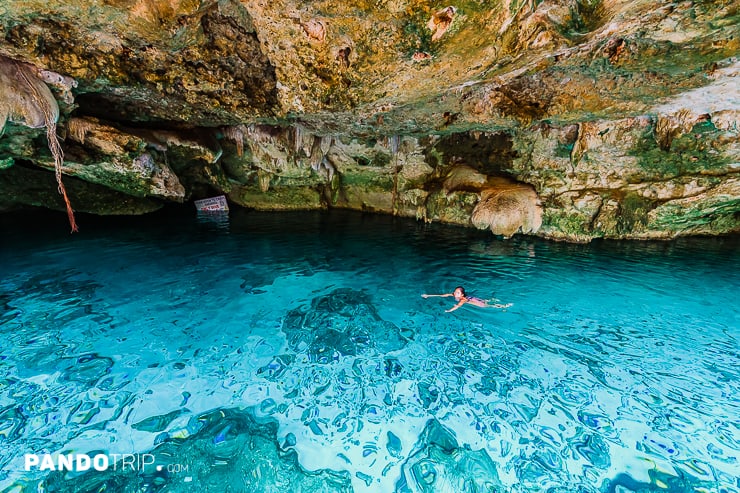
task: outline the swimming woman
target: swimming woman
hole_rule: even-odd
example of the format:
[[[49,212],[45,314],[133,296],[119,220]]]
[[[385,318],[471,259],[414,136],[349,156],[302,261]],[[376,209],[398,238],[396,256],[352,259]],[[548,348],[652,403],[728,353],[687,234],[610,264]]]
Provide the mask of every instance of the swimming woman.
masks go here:
[[[485,300],[475,297],[466,295],[465,290],[462,286],[459,286],[454,289],[453,293],[437,294],[422,294],[422,298],[435,297],[454,297],[457,304],[445,311],[449,313],[459,308],[466,303],[469,303],[475,306],[482,307],[487,307],[506,308],[512,305],[510,304],[503,305],[497,304],[490,304]]]

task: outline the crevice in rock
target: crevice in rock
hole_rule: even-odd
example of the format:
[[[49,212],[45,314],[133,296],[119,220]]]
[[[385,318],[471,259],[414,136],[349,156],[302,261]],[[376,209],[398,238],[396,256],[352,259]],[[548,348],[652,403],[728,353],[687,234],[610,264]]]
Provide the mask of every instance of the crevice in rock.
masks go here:
[[[427,152],[426,157],[427,163],[434,168],[446,165],[465,164],[483,174],[491,176],[501,176],[511,178],[515,177],[511,172],[513,160],[519,157],[519,153],[513,146],[513,139],[511,135],[505,132],[468,131],[468,132],[455,133],[443,136],[433,147],[434,153]],[[444,162],[439,162],[438,156],[444,157]]]

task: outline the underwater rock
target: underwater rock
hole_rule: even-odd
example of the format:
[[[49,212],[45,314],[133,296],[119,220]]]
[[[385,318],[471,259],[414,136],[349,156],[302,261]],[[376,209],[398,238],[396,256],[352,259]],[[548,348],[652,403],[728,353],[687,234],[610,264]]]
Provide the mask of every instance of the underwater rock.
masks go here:
[[[649,481],[645,482],[634,479],[629,474],[625,473],[617,474],[612,480],[606,481],[602,488],[603,493],[615,493],[619,492],[632,493],[651,493],[659,490],[675,492],[685,492],[706,490],[710,491],[718,486],[718,482],[712,481],[700,480],[684,470],[682,471],[681,475],[677,476],[654,468],[648,470]]]
[[[294,450],[278,445],[277,422],[267,419],[257,419],[251,409],[219,409],[191,418],[184,438],[164,437],[155,448],[146,452],[154,456],[154,463],[139,471],[132,467],[111,467],[101,472],[92,470],[70,479],[65,472],[51,472],[42,483],[46,491],[63,492],[96,491],[114,491],[122,493],[131,493],[143,491],[193,491],[212,492],[235,491],[267,491],[280,484],[287,491],[320,491],[330,493],[352,493],[351,479],[346,471],[321,470],[308,472],[301,468]]]
[[[452,491],[458,492],[467,491],[503,491],[503,486],[499,479],[496,466],[485,450],[472,451],[469,447],[459,445],[452,431],[445,427],[434,418],[427,423],[413,451],[402,467],[402,475],[396,486],[397,493]]]
[[[321,363],[329,363],[340,356],[356,356],[372,349],[384,353],[401,349],[405,344],[398,327],[390,322],[381,319],[367,293],[349,288],[340,288],[327,295],[318,297],[312,300],[310,308],[298,308],[291,311],[285,317],[282,328],[286,335],[289,347],[295,352],[308,352],[311,361]]]

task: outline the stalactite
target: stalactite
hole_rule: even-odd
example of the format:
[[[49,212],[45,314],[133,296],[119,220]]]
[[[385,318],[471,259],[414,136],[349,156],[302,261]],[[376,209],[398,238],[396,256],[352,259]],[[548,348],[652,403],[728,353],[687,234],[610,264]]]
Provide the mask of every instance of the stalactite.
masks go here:
[[[332,137],[330,136],[321,136],[320,139],[320,147],[321,151],[324,156],[328,153],[331,147],[332,143]]]
[[[301,124],[297,123],[294,128],[294,152],[297,153],[301,149],[303,142],[304,129]]]
[[[243,154],[244,146],[244,138],[247,132],[246,126],[242,125],[238,125],[234,126],[227,126],[222,129],[224,136],[235,144],[237,148],[237,154],[240,158]]]
[[[333,179],[337,170],[328,158],[327,156],[333,141],[333,137],[329,136],[315,136],[309,160],[311,167],[316,173],[325,178],[330,183]]]
[[[389,144],[391,153],[394,158],[396,157],[399,151],[400,142],[400,138],[398,135],[394,135],[389,138]]]
[[[390,149],[393,163],[393,183],[391,207],[393,215],[397,215],[398,209],[398,176],[400,169],[398,165],[398,154],[400,141],[400,137],[398,135],[394,135],[389,138]]]
[[[271,178],[270,174],[266,171],[260,169],[257,174],[259,186],[261,191],[265,193],[269,191]]]
[[[84,145],[86,136],[89,131],[93,129],[95,125],[89,121],[81,118],[72,118],[67,121],[66,127],[68,135],[78,142]]]

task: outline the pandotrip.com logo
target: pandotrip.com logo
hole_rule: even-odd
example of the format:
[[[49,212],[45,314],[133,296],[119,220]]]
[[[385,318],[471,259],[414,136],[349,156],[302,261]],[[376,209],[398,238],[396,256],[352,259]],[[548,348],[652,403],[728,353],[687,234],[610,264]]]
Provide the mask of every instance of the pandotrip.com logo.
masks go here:
[[[91,470],[100,471],[135,471],[139,472],[160,471],[166,470],[171,473],[187,472],[189,468],[186,464],[169,463],[165,464],[158,464],[154,455],[145,453],[139,454],[94,454],[96,455],[82,454],[24,454],[24,471],[60,471],[83,472]]]

